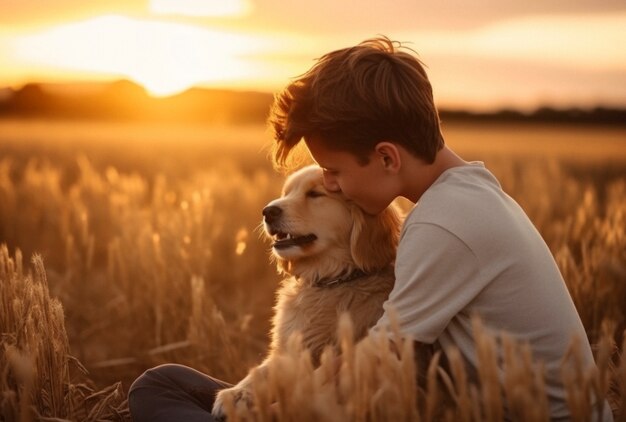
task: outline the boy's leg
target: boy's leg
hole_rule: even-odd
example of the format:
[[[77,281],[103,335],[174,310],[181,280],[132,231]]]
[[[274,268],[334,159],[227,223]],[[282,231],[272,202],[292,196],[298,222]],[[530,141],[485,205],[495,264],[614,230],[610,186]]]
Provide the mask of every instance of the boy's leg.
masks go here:
[[[134,381],[129,390],[129,406],[134,422],[151,421],[213,421],[210,414],[216,394],[220,389],[227,388],[233,385],[210,377],[200,372],[186,366],[174,364],[166,364],[148,370]]]

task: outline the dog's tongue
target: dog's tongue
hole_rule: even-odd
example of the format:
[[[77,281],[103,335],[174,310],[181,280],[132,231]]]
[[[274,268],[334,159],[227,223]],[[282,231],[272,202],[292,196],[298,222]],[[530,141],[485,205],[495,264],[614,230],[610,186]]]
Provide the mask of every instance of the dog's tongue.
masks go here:
[[[318,238],[313,234],[309,234],[309,235],[287,238],[275,241],[273,245],[274,249],[283,249],[295,246],[300,246],[312,242]]]

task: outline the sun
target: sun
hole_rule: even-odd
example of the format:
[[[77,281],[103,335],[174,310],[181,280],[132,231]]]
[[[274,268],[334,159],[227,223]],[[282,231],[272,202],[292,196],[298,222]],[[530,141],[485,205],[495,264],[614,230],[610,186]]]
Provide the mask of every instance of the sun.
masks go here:
[[[247,0],[150,0],[150,9],[153,13],[162,14],[173,14],[191,16],[239,16],[247,14],[252,10],[252,4]]]
[[[249,58],[263,49],[263,42],[259,39],[244,35],[214,30],[188,24],[109,15],[60,26],[34,34],[20,37],[13,43],[16,56],[31,63],[65,69],[84,71],[130,79],[144,86],[152,95],[159,96],[171,95],[198,84],[219,84],[253,77],[256,71],[254,63]]]

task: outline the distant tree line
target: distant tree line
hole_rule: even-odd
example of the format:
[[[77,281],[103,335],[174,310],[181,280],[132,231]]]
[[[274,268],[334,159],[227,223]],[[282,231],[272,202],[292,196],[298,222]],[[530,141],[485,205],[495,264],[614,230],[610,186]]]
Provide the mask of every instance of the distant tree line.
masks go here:
[[[574,108],[557,109],[549,107],[541,107],[531,112],[527,113],[516,110],[505,109],[488,113],[479,113],[463,110],[440,110],[440,116],[442,120],[455,121],[515,122],[559,123],[576,124],[594,124],[617,125],[626,125],[626,109],[611,108],[605,107],[597,107],[588,109]]]
[[[265,122],[273,99],[273,94],[261,92],[192,88],[180,94],[164,98],[151,97],[143,88],[132,82],[123,80],[106,85],[90,94],[76,95],[49,92],[39,84],[30,83],[0,99],[0,117],[37,117],[75,119],[164,121],[237,124]],[[455,121],[480,122],[530,122],[582,124],[626,125],[626,109],[599,107],[588,109],[573,108],[561,109],[542,107],[528,113],[507,109],[485,113],[474,112],[465,110],[440,109],[440,117],[444,122]]]

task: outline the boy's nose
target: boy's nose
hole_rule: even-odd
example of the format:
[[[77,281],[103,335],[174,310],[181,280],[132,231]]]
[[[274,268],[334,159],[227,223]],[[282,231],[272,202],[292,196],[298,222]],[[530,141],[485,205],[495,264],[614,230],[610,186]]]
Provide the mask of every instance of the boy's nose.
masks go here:
[[[342,190],[334,177],[325,172],[323,174],[323,182],[324,186],[328,191],[333,192],[338,192]]]

